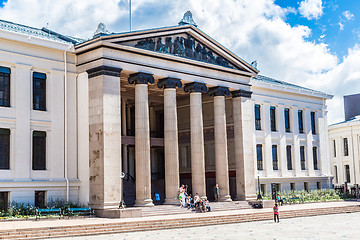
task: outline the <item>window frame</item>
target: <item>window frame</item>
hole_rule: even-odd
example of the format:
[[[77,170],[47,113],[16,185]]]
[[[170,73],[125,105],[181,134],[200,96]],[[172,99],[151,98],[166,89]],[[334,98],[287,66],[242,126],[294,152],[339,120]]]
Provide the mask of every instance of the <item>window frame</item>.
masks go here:
[[[45,73],[35,72],[33,72],[33,79],[32,77],[33,83],[33,110],[42,111],[46,111],[47,107],[46,106],[47,103],[46,98],[47,91],[46,90],[46,83],[47,77]],[[37,86],[40,85],[40,88]]]
[[[337,140],[333,139],[333,156],[336,157],[336,141]]]
[[[349,156],[348,140],[348,139],[349,138],[343,138],[343,142],[344,152],[344,156]]]
[[[291,145],[287,145],[286,147],[286,151],[287,165],[287,169],[289,170],[293,170],[292,157],[292,147]]]
[[[345,175],[346,181],[347,183],[351,183],[351,176],[350,169],[350,165],[345,165]]]
[[[32,170],[37,171],[42,171],[47,170],[47,156],[46,158],[47,150],[47,135],[46,131],[33,131],[32,138]],[[40,147],[39,144],[44,144]],[[39,149],[40,153],[37,152]],[[39,158],[41,159],[36,159]]]
[[[285,108],[284,111],[285,128],[285,132],[290,133],[291,131],[290,116],[290,108]]]
[[[270,124],[271,130],[272,132],[276,132],[277,131],[276,128],[276,107],[274,106],[270,106]]]
[[[10,97],[11,91],[11,69],[7,67],[0,66],[0,107],[10,107],[11,105],[11,95]],[[1,79],[2,77],[2,81]]]
[[[257,170],[260,171],[264,170],[263,165],[263,155],[262,146],[264,145],[260,144],[258,144],[256,145],[257,161]]]
[[[313,135],[316,135],[317,134],[316,127],[316,117],[315,115],[317,114],[313,111],[310,112],[311,126],[311,130]]]
[[[279,170],[278,158],[278,154],[277,145],[272,145],[272,156],[273,170],[275,171]]]
[[[0,170],[10,170],[10,151],[11,137],[11,133],[10,129],[0,128],[0,140],[1,138],[0,144],[1,142],[0,150],[1,150],[2,147],[4,152],[2,153],[0,152]],[[4,156],[4,160],[3,158]],[[2,155],[3,154],[5,155]]]
[[[318,161],[318,149],[315,145],[313,148],[313,160],[314,170],[319,170]]]
[[[306,163],[305,150],[305,146],[300,146],[300,158],[301,166],[301,170],[306,170]]]
[[[303,110],[299,109],[301,110],[298,110],[298,123],[299,133],[302,134],[304,133],[303,117]]]
[[[255,116],[255,129],[257,130],[261,130],[261,108],[260,104],[255,104],[254,108]]]

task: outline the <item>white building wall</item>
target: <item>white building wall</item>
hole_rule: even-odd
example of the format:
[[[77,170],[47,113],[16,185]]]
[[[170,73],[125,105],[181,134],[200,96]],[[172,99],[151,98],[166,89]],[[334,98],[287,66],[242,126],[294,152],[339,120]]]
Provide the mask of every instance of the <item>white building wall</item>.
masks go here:
[[[308,183],[309,190],[317,189],[317,183],[320,182],[321,188],[328,188],[331,177],[329,166],[330,158],[329,160],[327,137],[327,124],[326,115],[323,114],[324,108],[324,101],[329,97],[324,94],[316,96],[305,91],[293,93],[288,89],[284,87],[281,91],[272,86],[262,83],[258,83],[253,79],[252,98],[255,104],[261,105],[261,130],[255,130],[256,142],[254,143],[255,163],[255,169],[257,169],[256,162],[256,144],[263,144],[263,157],[264,171],[255,170],[260,177],[260,184],[266,184],[267,193],[271,191],[271,183],[279,183],[283,191],[290,191],[290,183],[294,183],[296,190],[304,190],[304,182]],[[272,133],[270,123],[270,106],[276,106],[276,131]],[[272,149],[272,145],[277,145],[278,165],[279,170],[273,170]],[[300,156],[300,146],[305,146],[305,153],[306,169],[301,171]],[[290,108],[290,132],[285,132],[285,119],[284,110]],[[298,114],[298,110],[303,110],[303,118],[304,134],[299,134]],[[286,148],[287,145],[291,145],[292,170],[288,170]],[[313,147],[317,147],[318,155],[318,170],[314,170],[313,155]],[[312,134],[311,123],[311,112],[315,112],[316,120],[316,134]]]

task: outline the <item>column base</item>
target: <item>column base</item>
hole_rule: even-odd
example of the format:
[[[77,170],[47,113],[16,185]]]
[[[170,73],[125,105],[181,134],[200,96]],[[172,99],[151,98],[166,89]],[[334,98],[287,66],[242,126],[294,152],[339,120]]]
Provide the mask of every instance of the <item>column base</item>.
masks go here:
[[[154,205],[152,199],[145,199],[143,200],[136,200],[135,203],[135,205],[133,206],[138,207],[154,207]]]
[[[220,202],[231,202],[232,200],[230,195],[222,195],[224,196],[220,196],[219,199]]]
[[[242,201],[255,200],[257,199],[257,195],[240,195],[236,196],[235,200],[238,201]]]
[[[179,199],[177,198],[166,198],[164,204],[167,205],[179,205],[180,203]]]

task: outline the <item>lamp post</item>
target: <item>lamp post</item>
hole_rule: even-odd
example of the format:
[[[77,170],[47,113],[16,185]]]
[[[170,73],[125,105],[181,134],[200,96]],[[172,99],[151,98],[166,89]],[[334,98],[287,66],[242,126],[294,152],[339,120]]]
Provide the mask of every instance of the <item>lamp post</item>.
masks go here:
[[[257,174],[258,178],[258,193],[257,200],[262,200],[261,191],[260,186],[260,182],[259,173]]]

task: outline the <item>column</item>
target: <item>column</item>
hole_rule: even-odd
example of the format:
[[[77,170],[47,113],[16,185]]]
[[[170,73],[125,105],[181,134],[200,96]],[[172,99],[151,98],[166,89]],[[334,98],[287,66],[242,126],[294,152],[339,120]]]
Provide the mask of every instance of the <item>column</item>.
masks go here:
[[[135,146],[136,190],[136,197],[135,206],[154,206],[151,197],[151,175],[150,140],[149,114],[148,95],[148,83],[153,84],[154,80],[153,76],[150,74],[139,72],[140,73],[130,74],[128,81],[131,84],[135,84]]]
[[[164,79],[160,79],[158,83],[158,88],[164,88],[164,136],[165,164],[165,204],[179,204],[178,197],[179,192],[178,191],[180,183],[179,178],[179,163],[178,140],[178,131],[177,116],[176,93],[176,87],[181,88],[183,83],[179,79],[171,78],[166,78]]]
[[[268,103],[264,103],[263,107],[264,117],[264,131],[265,137],[263,149],[263,164],[264,169],[266,172],[266,177],[272,177],[273,170],[272,159],[272,135],[271,126],[270,113],[270,109],[271,105]]]
[[[32,108],[31,91],[30,92],[32,82],[31,67],[30,65],[16,64],[16,88],[15,101],[11,102],[11,105],[15,107],[17,122],[16,120],[15,139],[15,158],[13,158],[15,161],[15,165],[14,169],[15,175],[15,181],[30,181],[30,173],[32,168],[31,159],[31,155],[32,137],[30,127],[30,120],[31,116],[30,112]]]
[[[285,115],[285,110],[284,106],[278,106],[279,129],[280,143],[278,147],[278,164],[280,172],[282,177],[286,176],[287,172],[287,168],[286,149],[286,144]],[[289,117],[291,121],[291,119],[290,114],[289,112]],[[294,130],[290,128],[290,132]]]
[[[90,188],[89,205],[101,214],[101,210],[106,209],[117,209],[121,200],[121,180],[120,176],[121,172],[121,108],[120,85],[120,75],[121,69],[107,66],[101,66],[87,70],[89,85],[89,165],[90,169],[89,174],[89,184]]]
[[[234,130],[235,151],[236,171],[236,178],[237,200],[247,200],[256,198],[255,176],[254,149],[253,151],[254,135],[254,127],[253,120],[254,122],[253,112],[254,114],[253,104],[250,98],[252,93],[253,92],[242,90],[232,91],[233,101],[233,108]]]
[[[219,201],[232,201],[231,199],[229,185],[228,157],[227,140],[226,116],[225,101],[225,95],[229,96],[230,92],[228,88],[219,86],[219,87],[210,88],[208,92],[209,95],[214,97],[214,125],[215,147],[215,154],[216,176],[216,182],[219,186],[220,191]]]
[[[300,154],[300,145],[299,120],[298,113],[300,109],[297,107],[293,107],[292,112],[292,116],[293,122],[292,120],[293,132],[293,138],[294,144],[292,148],[292,158],[293,168],[295,171],[295,176],[299,177],[301,174]]]
[[[122,134],[123,136],[127,136],[127,101],[126,99],[122,99],[122,108],[121,106],[122,114]],[[128,173],[128,145],[124,144],[122,146],[122,172],[127,173]]]
[[[304,112],[305,117],[305,121],[306,127],[305,126],[306,140],[306,159],[305,157],[306,168],[308,172],[308,176],[315,176],[314,166],[313,161],[313,138],[311,124],[311,109],[310,111],[306,109]],[[317,124],[316,122],[316,126],[317,128]]]
[[[190,110],[191,144],[191,160],[192,182],[192,186],[193,194],[194,196],[197,192],[201,198],[206,198],[206,189],[205,168],[204,145],[203,125],[202,102],[202,92],[207,93],[207,86],[203,83],[193,82],[185,85],[184,90],[186,92],[190,92]]]

